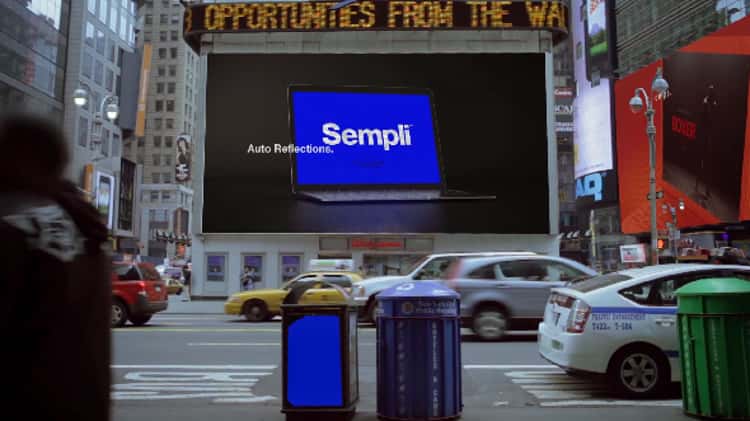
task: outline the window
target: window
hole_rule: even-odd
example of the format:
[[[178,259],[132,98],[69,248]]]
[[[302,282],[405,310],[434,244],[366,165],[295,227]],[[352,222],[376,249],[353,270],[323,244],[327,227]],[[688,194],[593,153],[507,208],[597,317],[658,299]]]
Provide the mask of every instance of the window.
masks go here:
[[[104,24],[108,23],[107,22],[107,18],[108,4],[107,0],[100,0],[99,7],[99,20]]]
[[[154,147],[158,148],[161,147],[161,143],[162,139],[161,136],[154,136],[153,139],[153,143]]]
[[[112,156],[115,157],[119,157],[121,154],[121,145],[120,136],[117,134],[113,133],[112,138]]]
[[[165,66],[158,66],[157,70],[158,76],[162,77],[165,76],[166,69]]]
[[[166,118],[166,123],[165,127],[168,129],[173,129],[174,127],[174,119],[168,118],[167,120]]]
[[[180,21],[180,15],[176,14],[172,14],[174,15],[171,15],[171,23],[174,24],[178,24]]]
[[[495,270],[496,266],[495,264],[489,264],[491,265],[486,265],[475,270],[468,274],[468,278],[475,279],[492,280],[496,280],[496,274]]]
[[[112,92],[114,91],[114,72],[110,69],[106,69],[105,86],[105,88]]]
[[[164,14],[160,14],[160,24],[167,24],[168,22],[168,15]]]
[[[127,19],[124,13],[120,15],[120,25],[119,32],[120,38],[124,41],[128,42],[129,40],[129,33],[133,31],[131,26],[127,21]]]
[[[158,166],[160,165],[160,161],[161,155],[157,154],[153,154],[152,157],[152,163],[154,166]]]
[[[139,164],[144,164],[145,162],[144,156],[142,155],[137,155],[136,158],[136,162]]]
[[[110,131],[107,129],[102,129],[102,142],[101,146],[102,154],[105,156],[109,156],[110,152]]]
[[[162,82],[160,82],[156,84],[156,91],[159,95],[160,94],[164,93],[164,83]]]
[[[711,272],[703,272],[669,277],[643,283],[621,290],[620,294],[626,298],[641,305],[654,306],[677,306],[677,301],[675,291],[685,285],[696,280],[724,275],[716,271]]]
[[[157,202],[159,199],[159,192],[153,191],[151,191],[150,194],[150,198],[151,202]]]
[[[116,41],[111,39],[109,41],[109,47],[107,52],[108,56],[108,60],[113,63],[115,63],[115,57]]]
[[[166,48],[159,48],[158,51],[158,57],[161,59],[166,59],[167,55],[167,51]]]
[[[167,100],[166,103],[166,111],[169,112],[174,112],[175,103],[174,100]]]
[[[79,117],[78,132],[78,144],[81,146],[86,147],[88,143],[88,130],[89,124],[88,120],[84,117]]]
[[[172,164],[172,159],[171,161],[172,156],[170,155],[164,155],[164,165],[171,166]]]
[[[95,34],[94,25],[89,22],[86,23],[85,38],[85,44],[91,47],[94,47],[95,43],[94,32]]]
[[[84,51],[83,57],[81,74],[89,78],[91,78],[92,74],[93,60],[92,56],[88,53]]]
[[[156,100],[155,103],[155,111],[158,112],[163,111],[163,101],[161,100]]]
[[[96,0],[88,0],[87,5],[88,11],[93,14],[96,14]]]
[[[170,58],[172,59],[176,59],[177,57],[177,50],[179,50],[175,47],[171,47],[170,50]]]
[[[439,279],[443,277],[443,274],[455,259],[456,258],[450,257],[442,257],[440,258],[436,258],[427,263],[414,277],[415,280],[428,279]]]
[[[114,265],[114,271],[117,276],[119,281],[137,281],[141,280],[141,276],[135,266],[131,265]]]
[[[145,24],[147,25],[151,25],[153,22],[153,16],[149,14],[145,15]]]
[[[349,276],[345,275],[340,275],[322,275],[322,281],[344,288],[352,287],[352,282]],[[331,285],[322,284],[320,288],[324,288],[332,289]]]
[[[118,32],[119,12],[116,4],[116,0],[112,0],[112,4],[109,16],[109,27],[116,35]]]
[[[164,143],[165,147],[170,148],[174,147],[173,146],[173,137],[171,136],[165,136],[164,139]]]
[[[157,130],[162,128],[162,121],[164,121],[160,118],[155,118],[154,121],[154,129],[158,129]]]
[[[170,31],[170,40],[173,41],[177,41],[178,39],[178,31],[174,30]]]
[[[137,140],[137,145],[138,147],[142,147],[145,146],[145,138],[141,137],[140,136]]]
[[[167,89],[167,93],[169,94],[173,94],[175,93],[176,83],[174,82],[168,82]]]
[[[169,76],[174,77],[176,76],[176,65],[169,65]]]
[[[162,8],[169,8],[170,4],[169,5],[169,0],[162,0]]]
[[[167,41],[168,33],[168,31],[160,31],[160,41]]]
[[[206,263],[207,261],[206,269],[207,271],[205,280],[208,282],[225,282],[225,276],[226,256],[222,255],[206,255]]]
[[[162,197],[162,201],[169,201],[171,198],[171,193],[167,191],[164,191],[161,193]]]
[[[102,61],[97,60],[95,61],[94,74],[94,81],[101,86],[103,82],[103,70],[104,70]]]
[[[151,42],[151,33],[149,32],[145,32],[143,36],[144,43],[145,42]]]
[[[161,180],[161,174],[156,172],[151,174],[151,182],[154,184],[160,184]]]
[[[163,183],[164,183],[168,184],[172,182],[171,179],[171,173],[169,172],[165,173],[163,173]]]

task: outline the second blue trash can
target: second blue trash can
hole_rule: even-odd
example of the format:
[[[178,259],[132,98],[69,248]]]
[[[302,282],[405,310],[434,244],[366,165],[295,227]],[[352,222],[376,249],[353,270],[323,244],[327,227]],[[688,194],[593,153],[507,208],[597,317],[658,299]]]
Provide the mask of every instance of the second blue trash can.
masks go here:
[[[431,420],[456,418],[460,416],[463,407],[461,391],[461,356],[459,294],[439,283],[425,281],[404,283],[386,290],[377,296],[379,311],[377,322],[377,413],[381,419],[408,420]]]

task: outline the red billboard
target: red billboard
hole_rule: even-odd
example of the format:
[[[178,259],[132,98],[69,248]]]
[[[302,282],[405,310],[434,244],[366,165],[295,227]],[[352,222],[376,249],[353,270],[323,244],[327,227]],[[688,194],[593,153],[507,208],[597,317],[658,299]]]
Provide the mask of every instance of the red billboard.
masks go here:
[[[662,212],[662,204],[677,206],[681,199],[685,205],[678,218],[679,227],[695,226],[750,219],[750,115],[750,18],[746,18],[701,39],[658,61],[616,82],[615,89],[616,136],[622,228],[625,233],[647,232],[650,226],[650,212],[648,199],[649,151],[645,113],[632,113],[628,104],[637,87],[649,90],[657,69],[662,68],[664,77],[671,85],[666,97],[655,101],[656,149],[656,175],[657,191],[663,191],[657,210],[658,227],[661,231],[672,218],[669,212]]]

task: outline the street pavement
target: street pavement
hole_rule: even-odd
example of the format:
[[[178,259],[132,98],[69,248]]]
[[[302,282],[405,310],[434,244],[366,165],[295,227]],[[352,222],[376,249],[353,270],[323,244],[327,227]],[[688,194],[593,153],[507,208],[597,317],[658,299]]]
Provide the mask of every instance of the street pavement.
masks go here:
[[[144,327],[127,326],[113,330],[113,420],[118,421],[157,419],[166,421],[179,420],[284,420],[281,410],[281,322],[248,323],[239,318],[214,314],[160,314]],[[464,420],[528,419],[597,420],[605,417],[610,421],[639,419],[688,420],[682,413],[678,387],[668,400],[619,400],[599,380],[570,377],[538,356],[535,334],[517,333],[503,342],[487,343],[476,341],[470,334],[464,335],[462,344]],[[373,326],[362,324],[359,330],[359,377],[360,397],[355,420],[376,420],[376,333]]]

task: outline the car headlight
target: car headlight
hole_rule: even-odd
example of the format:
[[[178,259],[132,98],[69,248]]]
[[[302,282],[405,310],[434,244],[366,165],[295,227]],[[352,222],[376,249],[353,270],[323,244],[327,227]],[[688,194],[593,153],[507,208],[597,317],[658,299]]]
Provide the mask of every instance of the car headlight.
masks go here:
[[[354,297],[361,297],[365,295],[365,289],[363,286],[354,284],[351,288],[351,295]]]

